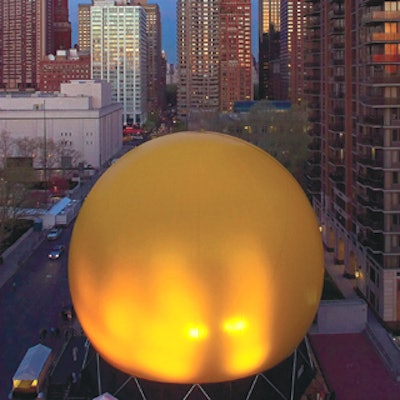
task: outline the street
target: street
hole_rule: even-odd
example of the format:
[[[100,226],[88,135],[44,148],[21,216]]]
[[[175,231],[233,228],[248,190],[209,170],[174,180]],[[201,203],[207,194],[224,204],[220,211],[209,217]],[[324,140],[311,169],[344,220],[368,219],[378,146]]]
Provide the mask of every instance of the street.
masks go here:
[[[67,270],[68,246],[72,229],[72,225],[65,229],[58,240],[51,242],[45,240],[32,255],[29,259],[5,285],[0,289],[0,324],[2,328],[0,332],[0,398],[6,399],[12,386],[12,377],[28,348],[40,342],[40,334],[44,329],[48,332],[42,343],[53,349],[55,354],[63,345],[65,331],[69,329],[69,323],[61,318],[61,310],[64,305],[70,304]],[[56,244],[66,244],[67,250],[59,260],[49,260],[47,256],[49,251]],[[57,337],[50,333],[50,328],[59,328],[61,334]]]

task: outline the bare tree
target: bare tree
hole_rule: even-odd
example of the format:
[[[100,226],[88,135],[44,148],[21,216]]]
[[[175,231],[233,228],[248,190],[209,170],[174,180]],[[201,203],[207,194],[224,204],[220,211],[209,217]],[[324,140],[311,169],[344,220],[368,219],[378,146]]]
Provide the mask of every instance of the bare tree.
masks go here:
[[[13,229],[18,219],[21,215],[24,207],[28,206],[31,200],[30,190],[35,179],[35,173],[32,167],[17,164],[14,166],[8,166],[0,171],[0,241],[4,240]]]
[[[59,161],[59,165],[63,168],[69,168],[78,166],[79,162],[83,160],[80,152],[69,145],[64,141],[58,141],[56,147],[56,151],[57,157]]]
[[[34,160],[38,155],[38,151],[39,153],[41,139],[36,137],[31,138],[29,137],[23,137],[25,138],[20,138],[15,140],[16,155],[22,157],[30,157]]]
[[[14,141],[11,136],[10,132],[4,129],[3,129],[0,134],[0,166],[1,168],[5,168],[7,163],[7,158],[11,156],[13,154],[14,146]]]

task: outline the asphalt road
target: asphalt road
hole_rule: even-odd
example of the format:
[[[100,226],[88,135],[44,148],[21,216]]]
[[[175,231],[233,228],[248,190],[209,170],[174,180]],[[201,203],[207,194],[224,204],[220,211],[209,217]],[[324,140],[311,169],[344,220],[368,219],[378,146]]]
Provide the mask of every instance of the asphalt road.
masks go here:
[[[28,348],[40,343],[40,333],[44,328],[49,332],[41,342],[54,350],[54,356],[61,347],[65,338],[65,331],[70,329],[70,324],[62,318],[61,313],[62,307],[71,303],[68,282],[67,264],[68,254],[68,249],[72,228],[72,224],[65,229],[59,239],[50,242],[46,240],[39,246],[24,265],[20,267],[16,274],[0,289],[0,398],[6,400],[12,385],[12,378],[19,364]],[[49,260],[47,256],[50,248],[56,244],[65,244],[66,250],[59,260]],[[59,337],[50,334],[50,327],[58,327],[60,331]]]
[[[56,241],[44,241],[18,270],[14,276],[0,290],[0,400],[7,399],[12,387],[12,378],[22,359],[27,350],[40,342],[53,349],[52,356],[57,356],[65,341],[65,332],[71,330],[71,322],[65,321],[61,315],[62,308],[71,303],[68,281],[68,252],[73,223],[71,223]],[[79,200],[83,200],[98,178],[105,170],[101,170],[88,181],[84,181],[72,198]],[[49,260],[47,256],[50,249],[57,244],[65,244],[65,251],[61,258],[55,261]],[[40,340],[40,332],[45,329],[49,332],[51,327],[60,329],[60,335],[57,337],[48,333],[44,340]],[[118,157],[130,150],[133,146],[124,146]]]

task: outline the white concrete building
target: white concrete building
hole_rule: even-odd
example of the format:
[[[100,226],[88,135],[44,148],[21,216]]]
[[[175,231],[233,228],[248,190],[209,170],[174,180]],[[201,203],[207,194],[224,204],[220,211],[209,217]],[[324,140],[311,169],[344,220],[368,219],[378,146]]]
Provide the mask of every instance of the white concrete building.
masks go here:
[[[47,143],[47,167],[61,167],[61,157],[52,159],[50,143],[53,143],[67,155],[73,150],[79,161],[97,168],[112,159],[122,146],[122,115],[123,109],[121,104],[112,102],[111,87],[109,83],[92,80],[77,81],[62,84],[60,93],[48,95],[38,92],[31,94],[6,94],[0,95],[0,134],[7,133],[11,139],[36,138],[40,144]],[[31,154],[34,167],[39,168],[44,166],[43,155],[35,153]],[[29,156],[26,154],[18,154],[18,149],[10,147],[6,156]]]
[[[110,0],[96,0],[90,10],[91,29],[90,33],[91,49],[91,78],[100,79],[111,83],[113,100],[123,104],[124,122],[130,124],[147,122],[147,98],[148,70],[147,47],[146,14],[144,7],[131,5],[129,1],[125,0],[114,1]]]

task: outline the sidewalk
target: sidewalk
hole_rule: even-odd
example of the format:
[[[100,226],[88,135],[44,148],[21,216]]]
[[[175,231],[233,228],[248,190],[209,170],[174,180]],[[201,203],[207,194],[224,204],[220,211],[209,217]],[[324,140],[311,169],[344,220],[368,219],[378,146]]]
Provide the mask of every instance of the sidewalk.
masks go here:
[[[44,231],[35,231],[31,228],[8,249],[2,254],[3,258],[3,262],[0,266],[0,288],[9,280],[11,279],[18,269],[29,257],[34,251],[43,241],[46,235]]]
[[[393,341],[388,333],[378,320],[372,311],[368,308],[367,323],[365,333],[379,354],[388,370],[398,383],[400,381],[400,350]],[[340,290],[346,299],[360,299],[354,289],[356,285],[355,279],[349,279],[344,277],[344,266],[342,265],[335,264],[333,254],[325,252],[325,268]]]

